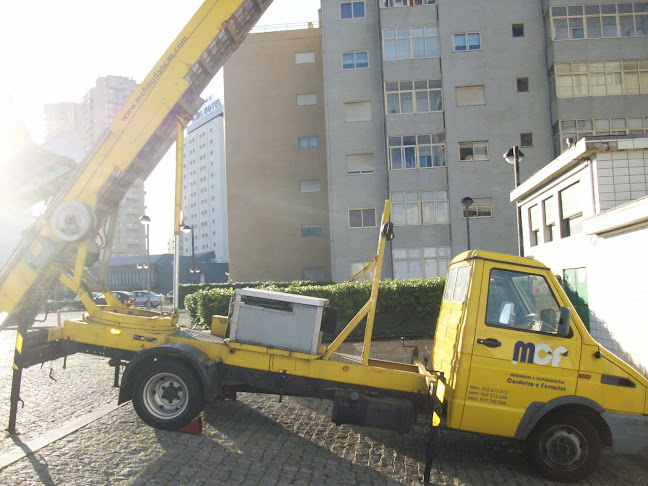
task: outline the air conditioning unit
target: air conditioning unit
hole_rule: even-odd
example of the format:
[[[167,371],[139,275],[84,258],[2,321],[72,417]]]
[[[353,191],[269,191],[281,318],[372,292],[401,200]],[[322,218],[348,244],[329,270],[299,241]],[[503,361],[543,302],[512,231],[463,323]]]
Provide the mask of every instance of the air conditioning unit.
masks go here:
[[[317,355],[321,342],[321,332],[334,332],[337,321],[337,310],[329,307],[327,299],[317,298],[257,289],[236,289],[234,298],[230,326],[229,339],[233,342],[257,345]]]

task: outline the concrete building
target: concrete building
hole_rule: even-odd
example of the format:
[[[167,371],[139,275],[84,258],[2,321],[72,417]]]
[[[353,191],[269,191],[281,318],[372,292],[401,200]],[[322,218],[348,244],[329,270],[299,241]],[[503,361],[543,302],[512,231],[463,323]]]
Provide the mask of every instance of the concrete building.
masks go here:
[[[232,281],[306,279],[318,281],[330,279],[329,214],[327,190],[326,143],[324,116],[325,99],[322,68],[322,42],[320,28],[251,34],[227,62],[224,71],[226,110],[227,195],[230,259],[230,277]]]
[[[86,153],[90,152],[102,138],[112,120],[137,87],[137,82],[129,78],[118,76],[106,76],[97,79],[96,86],[87,92],[82,102],[83,108],[82,137]],[[139,219],[145,212],[145,192],[143,180],[137,180],[126,193],[119,207],[118,223],[113,242],[112,251],[113,257],[145,254],[145,231],[143,225],[139,223]]]
[[[175,236],[171,236],[167,241],[167,249],[166,253],[169,254],[175,254]],[[183,241],[185,240],[181,237],[179,240],[179,252],[180,256],[185,254]]]
[[[470,208],[472,247],[516,253],[515,210],[506,197],[514,181],[513,172],[500,155],[515,145],[527,147],[527,162],[521,169],[523,177],[535,171],[550,155],[550,127],[539,8],[535,2],[503,1],[495,4],[473,1],[448,2],[387,0],[382,2],[323,2],[322,14],[330,199],[333,278],[341,281],[372,256],[376,219],[364,220],[364,214],[380,213],[384,199],[390,197],[396,237],[390,246],[391,258],[382,272],[398,279],[443,276],[451,257],[466,249],[466,227],[461,200],[467,195],[475,201]],[[516,35],[512,26],[523,24],[523,35]],[[357,223],[357,210],[362,210],[363,220]]]
[[[87,92],[81,104],[69,102],[45,105],[45,118],[46,138],[45,147],[54,152],[71,158],[82,164],[85,159],[97,145],[105,134],[110,123],[129,96],[137,87],[137,82],[131,79],[119,76],[107,76],[98,78],[95,86]],[[138,221],[145,211],[145,198],[144,181],[137,180],[123,198],[119,208],[117,228],[112,245],[112,256],[127,256],[145,253],[145,229]]]
[[[228,244],[227,201],[223,109],[220,100],[209,97],[187,128],[184,143],[183,168],[183,209],[185,218],[184,223],[193,228],[194,249],[192,246],[192,234],[183,233],[181,237],[180,254],[191,255],[191,251],[200,252],[214,251],[216,262],[227,263],[229,259]]]
[[[555,156],[566,148],[568,138],[575,142],[583,137],[637,135],[648,134],[648,2],[625,3],[609,2],[576,2],[543,0],[543,7],[545,27],[547,68],[550,85],[550,107],[554,152]]]
[[[396,237],[390,244],[382,275],[399,279],[443,275],[451,258],[467,248],[466,211],[460,203],[466,195],[475,201],[468,209],[472,247],[516,254],[518,250],[516,209],[507,196],[515,184],[514,169],[501,156],[515,145],[525,153],[518,170],[522,182],[566,149],[566,139],[597,136],[640,136],[648,131],[648,35],[648,3],[602,4],[583,0],[581,5],[565,0],[483,2],[475,0],[382,0],[378,2],[358,1],[321,2],[321,37],[323,96],[311,98],[324,104],[331,279],[339,282],[364,266],[372,256],[384,199],[391,198]],[[296,122],[278,101],[276,84],[293,91],[300,86],[294,70],[275,62],[283,53],[270,53],[264,58],[249,51],[271,38],[251,35],[232,61],[239,64],[229,72],[226,66],[226,98],[232,93],[227,87],[241,87],[238,95],[247,102],[237,105],[238,124],[228,125],[228,139],[239,137],[249,154],[277,139],[274,127],[288,127]],[[237,200],[237,219],[264,212],[268,200],[282,200],[266,187],[253,187],[254,197]],[[272,121],[272,140],[249,137],[242,117],[249,123]],[[259,239],[264,232],[250,228],[247,232],[231,233],[229,242]],[[230,193],[256,182],[249,171],[240,179],[228,181]],[[284,264],[282,260],[266,262],[266,275],[275,275]],[[232,254],[231,265],[234,276],[238,257]],[[273,187],[284,183],[273,173]]]
[[[79,163],[85,159],[86,151],[82,139],[82,128],[83,112],[81,104],[72,102],[63,102],[59,103],[49,104],[44,105],[45,140],[43,146],[47,149],[55,153],[66,156]]]
[[[645,283],[648,265],[644,250],[648,244],[648,138],[605,138],[595,140],[582,139],[514,190],[510,196],[521,208],[525,255],[543,262],[562,278],[569,297],[594,338],[623,359],[634,364],[643,374],[648,374],[648,354],[645,343],[648,338],[648,329],[642,324],[645,320],[645,304],[648,300],[648,287]]]

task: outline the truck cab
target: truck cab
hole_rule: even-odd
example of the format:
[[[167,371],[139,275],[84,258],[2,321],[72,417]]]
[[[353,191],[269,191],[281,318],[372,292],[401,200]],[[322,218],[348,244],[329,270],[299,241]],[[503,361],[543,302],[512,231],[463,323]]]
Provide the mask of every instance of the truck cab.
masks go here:
[[[444,400],[448,428],[527,440],[533,463],[550,478],[561,481],[576,481],[590,473],[596,466],[602,446],[607,445],[617,452],[636,453],[648,447],[648,423],[646,399],[648,380],[630,366],[599,345],[588,332],[551,270],[536,260],[484,251],[468,251],[457,256],[450,264],[436,331],[432,360],[434,370],[441,372],[445,383]]]

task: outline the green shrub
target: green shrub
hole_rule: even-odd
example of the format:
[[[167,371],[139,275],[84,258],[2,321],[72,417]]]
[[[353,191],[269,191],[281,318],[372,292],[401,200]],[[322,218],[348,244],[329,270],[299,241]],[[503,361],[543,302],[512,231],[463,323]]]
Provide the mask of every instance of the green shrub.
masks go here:
[[[84,310],[84,306],[80,300],[48,300],[43,308],[43,312],[49,313],[56,312],[60,310],[64,311],[69,310],[78,310],[76,311]]]
[[[221,284],[211,284],[185,294],[184,302],[187,312],[194,323],[205,329],[211,327],[211,315],[228,315],[230,302],[236,288],[255,288],[328,299],[329,305],[338,309],[339,316],[336,334],[339,333],[368,300],[371,292],[371,282],[348,282],[337,284],[315,284],[311,282],[261,282],[227,285]],[[402,337],[433,337],[444,286],[445,278],[398,280],[385,280],[380,283],[373,335],[374,339],[389,339]],[[351,334],[350,339],[361,340],[364,334],[364,319]],[[325,336],[324,340],[331,340],[335,335]]]

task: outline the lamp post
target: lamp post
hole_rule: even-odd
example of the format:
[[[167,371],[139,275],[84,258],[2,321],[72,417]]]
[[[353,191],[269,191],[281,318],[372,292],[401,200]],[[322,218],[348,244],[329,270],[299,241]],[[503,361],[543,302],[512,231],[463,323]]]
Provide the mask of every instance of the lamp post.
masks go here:
[[[514,178],[515,188],[519,187],[519,163],[524,159],[524,155],[520,150],[518,146],[514,146],[507,151],[503,156],[506,162],[514,166]],[[516,214],[518,245],[518,252],[519,256],[524,256],[523,237],[521,223],[521,209],[519,203],[516,202],[517,209]]]
[[[195,252],[194,227],[192,224],[191,226],[183,225],[181,228],[182,231],[186,233],[191,232],[191,238],[192,260],[192,266],[189,271],[192,275],[192,283],[196,284],[196,275],[200,273],[200,270],[196,268],[195,263]]]
[[[147,297],[146,308],[150,310],[151,306],[151,289],[150,266],[150,228],[151,218],[144,214],[140,217],[139,222],[145,226],[146,244],[146,254],[147,258],[145,267],[147,274]]]
[[[469,220],[469,207],[473,204],[474,200],[471,198],[467,196],[462,199],[461,202],[465,209],[466,222],[467,238],[467,249],[469,250],[471,249],[470,244]]]

